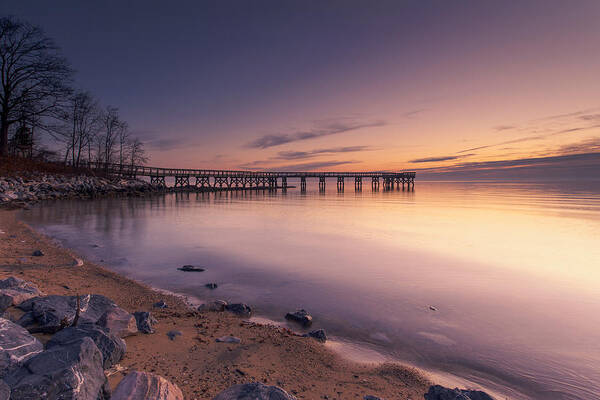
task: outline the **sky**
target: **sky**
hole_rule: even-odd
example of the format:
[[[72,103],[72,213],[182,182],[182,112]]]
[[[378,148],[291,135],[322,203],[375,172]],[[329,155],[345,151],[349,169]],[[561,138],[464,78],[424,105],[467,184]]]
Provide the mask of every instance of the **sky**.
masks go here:
[[[4,0],[0,6],[1,15],[12,15],[39,25],[58,43],[76,71],[76,85],[95,94],[102,104],[118,107],[134,133],[144,140],[153,166],[195,168],[262,170],[387,171],[417,170],[424,174],[460,177],[504,173],[519,175],[525,169],[533,173],[598,176],[600,159],[600,0],[553,1],[549,0],[493,1],[486,0],[304,1],[105,1],[101,2]]]

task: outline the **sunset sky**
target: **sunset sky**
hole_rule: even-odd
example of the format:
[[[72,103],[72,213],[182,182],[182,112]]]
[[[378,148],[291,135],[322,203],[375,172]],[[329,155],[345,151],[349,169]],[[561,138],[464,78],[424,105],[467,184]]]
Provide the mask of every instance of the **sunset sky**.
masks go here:
[[[146,142],[154,166],[262,170],[378,170],[469,171],[527,165],[543,168],[582,167],[592,176],[600,166],[600,0],[474,1],[181,1],[87,2],[5,0],[0,7],[2,15],[13,15],[39,25],[56,40],[77,71],[77,84],[95,94],[103,104],[117,106],[134,131]]]

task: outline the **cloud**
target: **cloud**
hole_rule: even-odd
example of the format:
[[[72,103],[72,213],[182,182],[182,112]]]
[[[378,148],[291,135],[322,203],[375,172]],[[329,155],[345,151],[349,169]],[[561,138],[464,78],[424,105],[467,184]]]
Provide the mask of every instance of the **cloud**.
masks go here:
[[[341,153],[357,152],[370,150],[370,146],[349,146],[345,147],[329,148],[321,149],[317,149],[309,151],[280,151],[274,159],[282,159],[286,160],[303,159],[315,157],[319,155]]]
[[[325,125],[304,131],[299,131],[291,133],[273,134],[264,135],[246,144],[245,147],[263,149],[288,143],[306,140],[343,133],[369,127],[379,127],[387,124],[383,121],[358,122],[343,120],[339,120],[327,123]]]
[[[510,125],[501,125],[494,127],[494,130],[499,131],[511,130],[516,128],[516,126]]]
[[[526,179],[598,179],[598,171],[600,167],[600,152],[585,153],[531,158],[524,158],[507,160],[476,162],[466,162],[451,166],[417,169],[417,176],[432,179],[509,179],[513,180]]]
[[[423,163],[436,162],[452,160],[460,159],[468,157],[475,155],[475,153],[471,153],[467,154],[451,156],[447,156],[433,157],[423,158],[410,160],[407,162],[412,163]]]
[[[185,145],[187,139],[181,138],[157,138],[155,139],[151,139],[146,141],[145,143],[148,149],[160,150],[161,151],[166,151],[174,149],[179,148]]]
[[[340,161],[334,160],[336,161],[328,161],[307,163],[303,163],[283,165],[268,167],[258,167],[264,163],[263,161],[255,161],[239,166],[242,169],[254,170],[287,172],[294,171],[310,171],[318,169],[348,164],[358,163],[359,161],[354,160],[350,160]]]
[[[409,119],[417,116],[417,115],[429,110],[426,108],[422,108],[424,109],[418,109],[406,112],[403,113],[402,116]]]

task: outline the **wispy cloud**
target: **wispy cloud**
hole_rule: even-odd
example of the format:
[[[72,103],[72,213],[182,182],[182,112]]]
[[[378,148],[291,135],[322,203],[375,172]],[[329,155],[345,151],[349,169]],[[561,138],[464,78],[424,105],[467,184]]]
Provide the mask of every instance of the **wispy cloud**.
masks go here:
[[[242,169],[266,171],[279,171],[283,172],[290,171],[308,171],[348,164],[358,163],[360,161],[352,160],[336,160],[332,161],[328,161],[304,163],[281,165],[264,167],[261,161],[255,161],[238,166]]]
[[[499,131],[511,130],[516,128],[516,126],[510,125],[501,125],[494,127],[494,130]]]
[[[263,149],[281,145],[288,143],[312,139],[353,131],[364,128],[375,127],[379,127],[387,124],[383,121],[377,121],[361,122],[351,121],[347,119],[341,119],[336,121],[328,122],[308,130],[302,130],[290,133],[270,134],[262,136],[246,144],[246,147]]]
[[[366,151],[371,150],[370,146],[347,146],[345,147],[328,148],[320,149],[316,149],[309,151],[280,151],[274,159],[282,159],[286,160],[303,159],[312,158],[321,155],[341,153],[345,153]]]
[[[410,160],[407,162],[412,163],[424,163],[437,162],[453,160],[460,159],[468,157],[475,155],[475,153],[471,153],[467,154],[458,155],[450,156],[444,156],[432,157],[422,158]]]

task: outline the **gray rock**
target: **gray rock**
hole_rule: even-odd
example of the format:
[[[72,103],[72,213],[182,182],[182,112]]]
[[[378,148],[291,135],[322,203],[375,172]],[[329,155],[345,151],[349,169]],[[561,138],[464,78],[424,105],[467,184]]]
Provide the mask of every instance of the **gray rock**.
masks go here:
[[[75,327],[69,327],[64,329],[53,335],[46,345],[47,349],[57,346],[62,346],[74,341],[78,341],[87,336],[92,339],[102,354],[103,360],[103,368],[108,369],[119,362],[126,352],[126,345],[123,339],[110,333],[103,327],[93,324],[80,324]]]
[[[13,370],[18,368],[24,362],[30,358],[43,351],[43,346],[38,340],[22,327],[4,318],[0,318],[0,378]]]
[[[228,304],[226,301],[220,300],[216,300],[203,304],[198,307],[198,311],[215,311],[219,312],[224,311]]]
[[[0,281],[0,309],[2,312],[7,308],[13,305],[18,305],[24,301],[41,295],[40,291],[36,285],[15,277],[10,277]],[[6,307],[1,307],[6,305]]]
[[[430,387],[428,392],[424,396],[426,400],[495,400],[486,393],[482,391],[468,390],[462,390],[457,388],[453,389],[446,388],[439,385],[435,385]]]
[[[10,400],[11,397],[10,394],[11,391],[9,386],[2,380],[0,380],[0,399],[3,400]]]
[[[254,383],[243,384],[232,386],[219,394],[212,400],[296,400],[296,398],[277,386],[269,386],[256,382]]]
[[[178,386],[155,374],[144,372],[133,371],[123,378],[112,395],[111,400],[184,400],[182,392]]]
[[[208,283],[204,286],[212,290],[217,288],[219,286],[215,283]]]
[[[168,307],[167,303],[162,300],[158,302],[153,304],[153,307],[156,308],[165,309],[163,308],[168,308]]]
[[[306,327],[311,325],[312,323],[312,317],[307,311],[303,309],[300,309],[292,313],[287,313],[285,317],[286,319],[291,320],[300,324]]]
[[[11,398],[22,400],[55,399],[68,400],[94,400],[106,398],[106,379],[103,369],[102,354],[91,338],[85,337],[80,340],[68,343],[62,346],[55,346],[27,360],[21,368],[5,378],[6,383],[11,387]]]
[[[202,272],[206,270],[203,268],[191,265],[185,265],[179,268],[178,269],[178,270],[188,272]]]
[[[216,339],[216,342],[229,343],[241,343],[241,339],[233,336],[223,336]]]
[[[54,333],[63,328],[72,324],[75,314],[77,305],[76,296],[66,296],[50,295],[52,296],[36,297],[23,302],[17,307],[26,312],[21,318],[18,323],[32,331],[48,333]],[[107,311],[118,307],[109,299],[101,295],[86,295],[80,297],[80,310],[79,323],[96,323]],[[37,327],[31,327],[32,321]]]
[[[176,337],[182,335],[182,332],[178,331],[170,330],[172,331],[167,332],[167,334],[166,334],[169,338],[171,340],[175,340]]]
[[[305,337],[311,337],[321,342],[325,343],[327,339],[327,337],[326,333],[324,329],[317,329],[319,330],[314,330],[309,332],[309,333],[302,335]]]
[[[136,319],[133,315],[118,307],[114,307],[106,311],[99,319],[96,324],[107,329],[111,333],[122,338],[136,334],[138,332]]]
[[[40,250],[36,250],[32,253],[32,257],[33,256],[37,257],[44,256],[44,253]]]
[[[157,320],[152,316],[150,312],[143,312],[134,312],[134,317],[136,321],[138,331],[146,334],[150,334],[154,333],[153,325],[157,323]]]
[[[235,303],[233,304],[227,304],[225,307],[226,310],[235,314],[239,316],[246,317],[250,317],[252,313],[252,311],[251,307],[246,304],[242,303]]]

